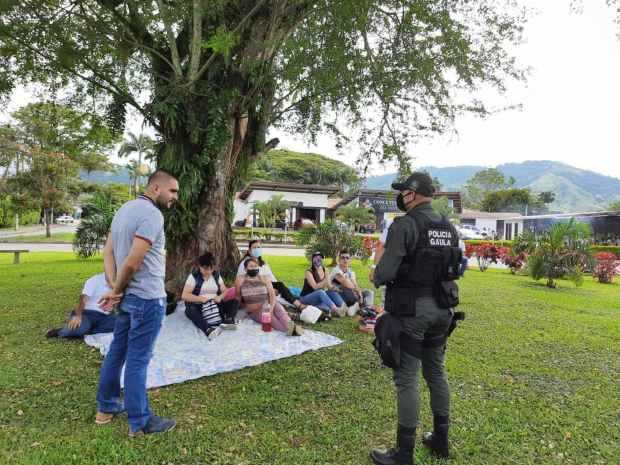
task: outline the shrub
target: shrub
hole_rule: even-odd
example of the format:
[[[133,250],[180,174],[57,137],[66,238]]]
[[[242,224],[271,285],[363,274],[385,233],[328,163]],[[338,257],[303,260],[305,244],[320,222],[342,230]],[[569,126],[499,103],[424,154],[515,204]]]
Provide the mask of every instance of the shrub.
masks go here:
[[[74,251],[82,258],[87,258],[97,254],[104,245],[116,210],[120,207],[122,202],[110,192],[96,192],[83,209],[83,214],[81,222],[77,229],[73,244]]]
[[[305,248],[306,255],[310,257],[313,252],[318,251],[322,253],[324,257],[332,259],[332,265],[335,264],[337,255],[340,250],[345,249],[349,250],[352,255],[360,256],[363,260],[367,259],[370,255],[366,255],[363,250],[362,237],[354,235],[346,229],[340,227],[331,221],[326,222],[313,227],[300,230],[296,238],[296,243]]]
[[[489,242],[485,242],[478,244],[466,244],[465,256],[469,258],[475,256],[477,260],[480,271],[482,272],[486,271],[491,263],[498,263],[507,253],[507,249],[505,247],[501,247]]]
[[[593,272],[594,277],[597,278],[600,283],[612,283],[613,281],[614,275],[618,274],[618,259],[616,255],[610,252],[600,252],[595,255],[596,261],[596,265]]]

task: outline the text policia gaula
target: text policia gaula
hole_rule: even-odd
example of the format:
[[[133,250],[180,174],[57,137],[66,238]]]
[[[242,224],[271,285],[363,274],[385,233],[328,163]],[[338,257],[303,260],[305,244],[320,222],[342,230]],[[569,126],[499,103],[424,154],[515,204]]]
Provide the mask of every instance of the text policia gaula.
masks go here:
[[[430,246],[451,246],[452,232],[448,230],[440,230],[430,229],[428,232]]]

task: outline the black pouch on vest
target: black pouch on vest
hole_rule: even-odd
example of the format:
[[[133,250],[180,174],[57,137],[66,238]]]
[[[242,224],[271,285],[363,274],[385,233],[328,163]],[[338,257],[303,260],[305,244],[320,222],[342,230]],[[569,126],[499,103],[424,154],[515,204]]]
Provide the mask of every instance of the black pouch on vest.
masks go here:
[[[385,310],[394,315],[403,316],[415,316],[416,312],[416,294],[414,293],[414,289],[410,288],[396,287],[391,285],[386,288],[385,305]]]
[[[459,303],[459,290],[457,284],[453,281],[440,281],[434,288],[434,297],[438,306],[445,309],[457,307]]]
[[[400,320],[389,313],[385,313],[377,319],[375,327],[375,338],[372,343],[375,349],[379,355],[384,365],[390,368],[398,368],[400,365],[400,342],[402,330],[402,326]]]

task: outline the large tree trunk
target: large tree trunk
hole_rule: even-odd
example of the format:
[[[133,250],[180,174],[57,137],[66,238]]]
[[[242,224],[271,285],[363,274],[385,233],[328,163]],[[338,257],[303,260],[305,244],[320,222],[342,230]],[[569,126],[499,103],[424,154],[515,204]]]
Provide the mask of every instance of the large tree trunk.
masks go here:
[[[247,116],[229,116],[228,126],[230,138],[214,160],[214,171],[198,200],[198,205],[187,205],[186,208],[199,212],[194,233],[183,240],[175,242],[168,247],[167,258],[166,286],[168,291],[179,296],[188,274],[196,264],[196,259],[205,252],[211,252],[216,258],[219,270],[226,277],[231,277],[237,268],[240,257],[238,249],[232,233],[231,219],[227,214],[229,204],[234,198],[234,181],[238,175],[239,158],[246,142],[248,120]]]

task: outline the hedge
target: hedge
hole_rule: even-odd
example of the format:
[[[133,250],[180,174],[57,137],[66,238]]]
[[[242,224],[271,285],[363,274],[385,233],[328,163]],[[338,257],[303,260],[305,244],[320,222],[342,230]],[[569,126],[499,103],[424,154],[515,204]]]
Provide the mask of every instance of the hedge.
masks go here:
[[[591,249],[593,253],[604,252],[609,252],[614,253],[620,260],[620,246],[612,246],[596,245],[591,247]]]
[[[466,240],[464,241],[466,245],[468,244],[474,246],[485,244],[489,243],[499,247],[512,247],[514,241],[510,240],[499,240],[495,241],[491,240]]]

